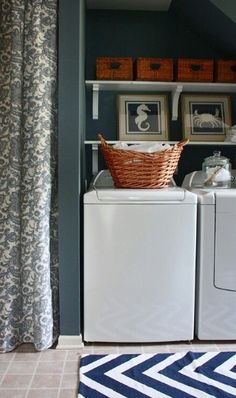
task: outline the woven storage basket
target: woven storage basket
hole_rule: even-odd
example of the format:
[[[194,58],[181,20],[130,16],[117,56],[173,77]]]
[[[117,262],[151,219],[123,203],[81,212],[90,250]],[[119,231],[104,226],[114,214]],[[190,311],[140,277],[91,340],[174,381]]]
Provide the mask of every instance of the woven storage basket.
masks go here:
[[[218,82],[226,82],[231,83],[229,82],[235,83],[236,81],[236,60],[217,60],[216,62],[215,81]]]
[[[114,185],[118,188],[162,188],[168,186],[178,164],[183,147],[190,141],[186,139],[176,144],[170,148],[161,152],[147,153],[114,148],[105,141],[101,134],[97,135],[101,143],[100,147],[113,179]]]
[[[135,76],[136,80],[157,81],[173,81],[173,60],[168,58],[142,58],[140,57],[135,60],[134,66]]]
[[[120,58],[110,57],[97,57],[96,60],[96,79],[99,80],[132,80],[133,78],[133,69],[132,58],[130,57],[123,58],[119,57]]]
[[[214,65],[213,60],[205,59],[186,59],[182,58],[184,59],[178,59],[177,66],[177,80],[180,81],[188,81],[192,82],[196,81],[203,82],[212,82],[213,80],[213,67]]]

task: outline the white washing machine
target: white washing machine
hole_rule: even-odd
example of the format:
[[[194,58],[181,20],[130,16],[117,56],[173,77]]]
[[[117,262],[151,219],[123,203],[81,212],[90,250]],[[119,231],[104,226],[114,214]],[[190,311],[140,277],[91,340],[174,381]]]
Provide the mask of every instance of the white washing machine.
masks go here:
[[[196,227],[197,196],[182,188],[174,187],[163,189],[115,189],[110,175],[107,171],[102,171],[97,177],[92,187],[84,196],[84,340],[92,342],[153,342],[189,340],[193,339],[194,319]]]
[[[182,186],[197,194],[198,198],[198,223],[197,268],[196,309],[196,335],[199,339],[206,340],[236,340],[236,186],[234,181],[230,189],[214,188],[204,188],[204,182],[205,174],[200,171],[186,175]],[[233,171],[234,179],[236,175],[236,171]]]

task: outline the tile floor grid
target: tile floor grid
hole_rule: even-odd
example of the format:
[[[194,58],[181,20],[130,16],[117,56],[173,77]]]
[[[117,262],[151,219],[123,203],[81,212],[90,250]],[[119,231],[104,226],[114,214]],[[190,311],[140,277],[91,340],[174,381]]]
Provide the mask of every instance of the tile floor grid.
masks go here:
[[[34,368],[34,370],[30,381],[28,387],[25,397],[26,398],[28,398],[30,393],[31,385],[32,387],[33,380],[36,374],[37,364],[39,360],[39,356],[38,359]]]
[[[166,352],[189,351],[236,351],[236,341],[213,342],[196,341],[190,342],[147,344],[98,344],[86,343],[82,349],[78,350],[58,350],[50,349],[40,353],[36,352],[32,345],[22,345],[12,353],[0,354],[0,398],[77,398],[79,358],[83,354],[96,354],[151,353]]]
[[[7,373],[10,367],[11,361],[12,363],[14,356],[17,354],[13,354],[11,357],[10,361],[9,362],[7,367],[6,365],[6,369],[4,373],[3,373],[1,378],[0,379],[0,386],[1,386],[5,376]],[[4,360],[0,362],[3,362],[1,363],[7,363],[7,361],[5,362]],[[4,356],[7,355],[9,354],[7,354],[0,354]],[[1,355],[0,357],[1,359]],[[1,398],[1,394],[0,396]],[[11,356],[11,353],[10,354]]]
[[[60,390],[62,386],[63,377],[66,365],[66,361],[68,356],[68,352],[67,351],[64,359],[64,361],[62,371],[61,378],[60,380],[58,393],[57,398],[60,398]]]

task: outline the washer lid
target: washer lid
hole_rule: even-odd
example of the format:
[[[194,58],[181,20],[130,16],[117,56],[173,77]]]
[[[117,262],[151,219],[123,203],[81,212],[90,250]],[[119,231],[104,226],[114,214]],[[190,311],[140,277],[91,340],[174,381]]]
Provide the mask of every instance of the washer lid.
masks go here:
[[[189,192],[182,188],[176,187],[171,188],[155,189],[115,189],[117,188],[109,189],[93,189],[84,194],[84,204],[123,204],[125,203],[131,205],[135,203],[139,203],[140,204],[144,203],[167,204],[192,204],[197,205],[197,196],[193,193]]]
[[[229,290],[236,291],[236,219],[236,189],[223,190],[225,191],[215,193],[216,203],[216,213],[215,252],[215,278],[214,282],[216,287],[219,288]]]
[[[184,203],[197,204],[197,196],[183,188],[174,186],[169,187],[160,189],[123,189],[115,188],[112,178],[108,170],[102,170],[95,178],[92,185],[90,190],[84,196],[84,203],[99,203],[103,202],[110,203],[127,203],[131,204],[134,202],[144,203],[151,202],[149,203],[156,202],[161,203],[165,202],[172,203]]]
[[[160,202],[167,201],[175,202],[184,201],[186,192],[184,189],[177,187],[172,188],[154,189],[97,189],[96,192],[98,200],[101,201],[121,202],[134,201],[144,202],[151,201],[162,201]]]

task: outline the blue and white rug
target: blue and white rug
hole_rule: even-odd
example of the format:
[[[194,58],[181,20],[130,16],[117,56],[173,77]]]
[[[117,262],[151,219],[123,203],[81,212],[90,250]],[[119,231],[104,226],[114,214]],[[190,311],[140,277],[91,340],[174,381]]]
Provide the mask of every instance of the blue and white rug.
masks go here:
[[[180,352],[176,353],[144,354],[134,355],[130,354],[98,355],[83,355],[80,364],[80,380],[78,398],[121,398],[125,397],[132,398],[144,398],[148,397],[157,398],[166,398],[170,397],[179,398],[188,398],[192,397],[203,398],[229,398],[236,397],[236,352]]]

